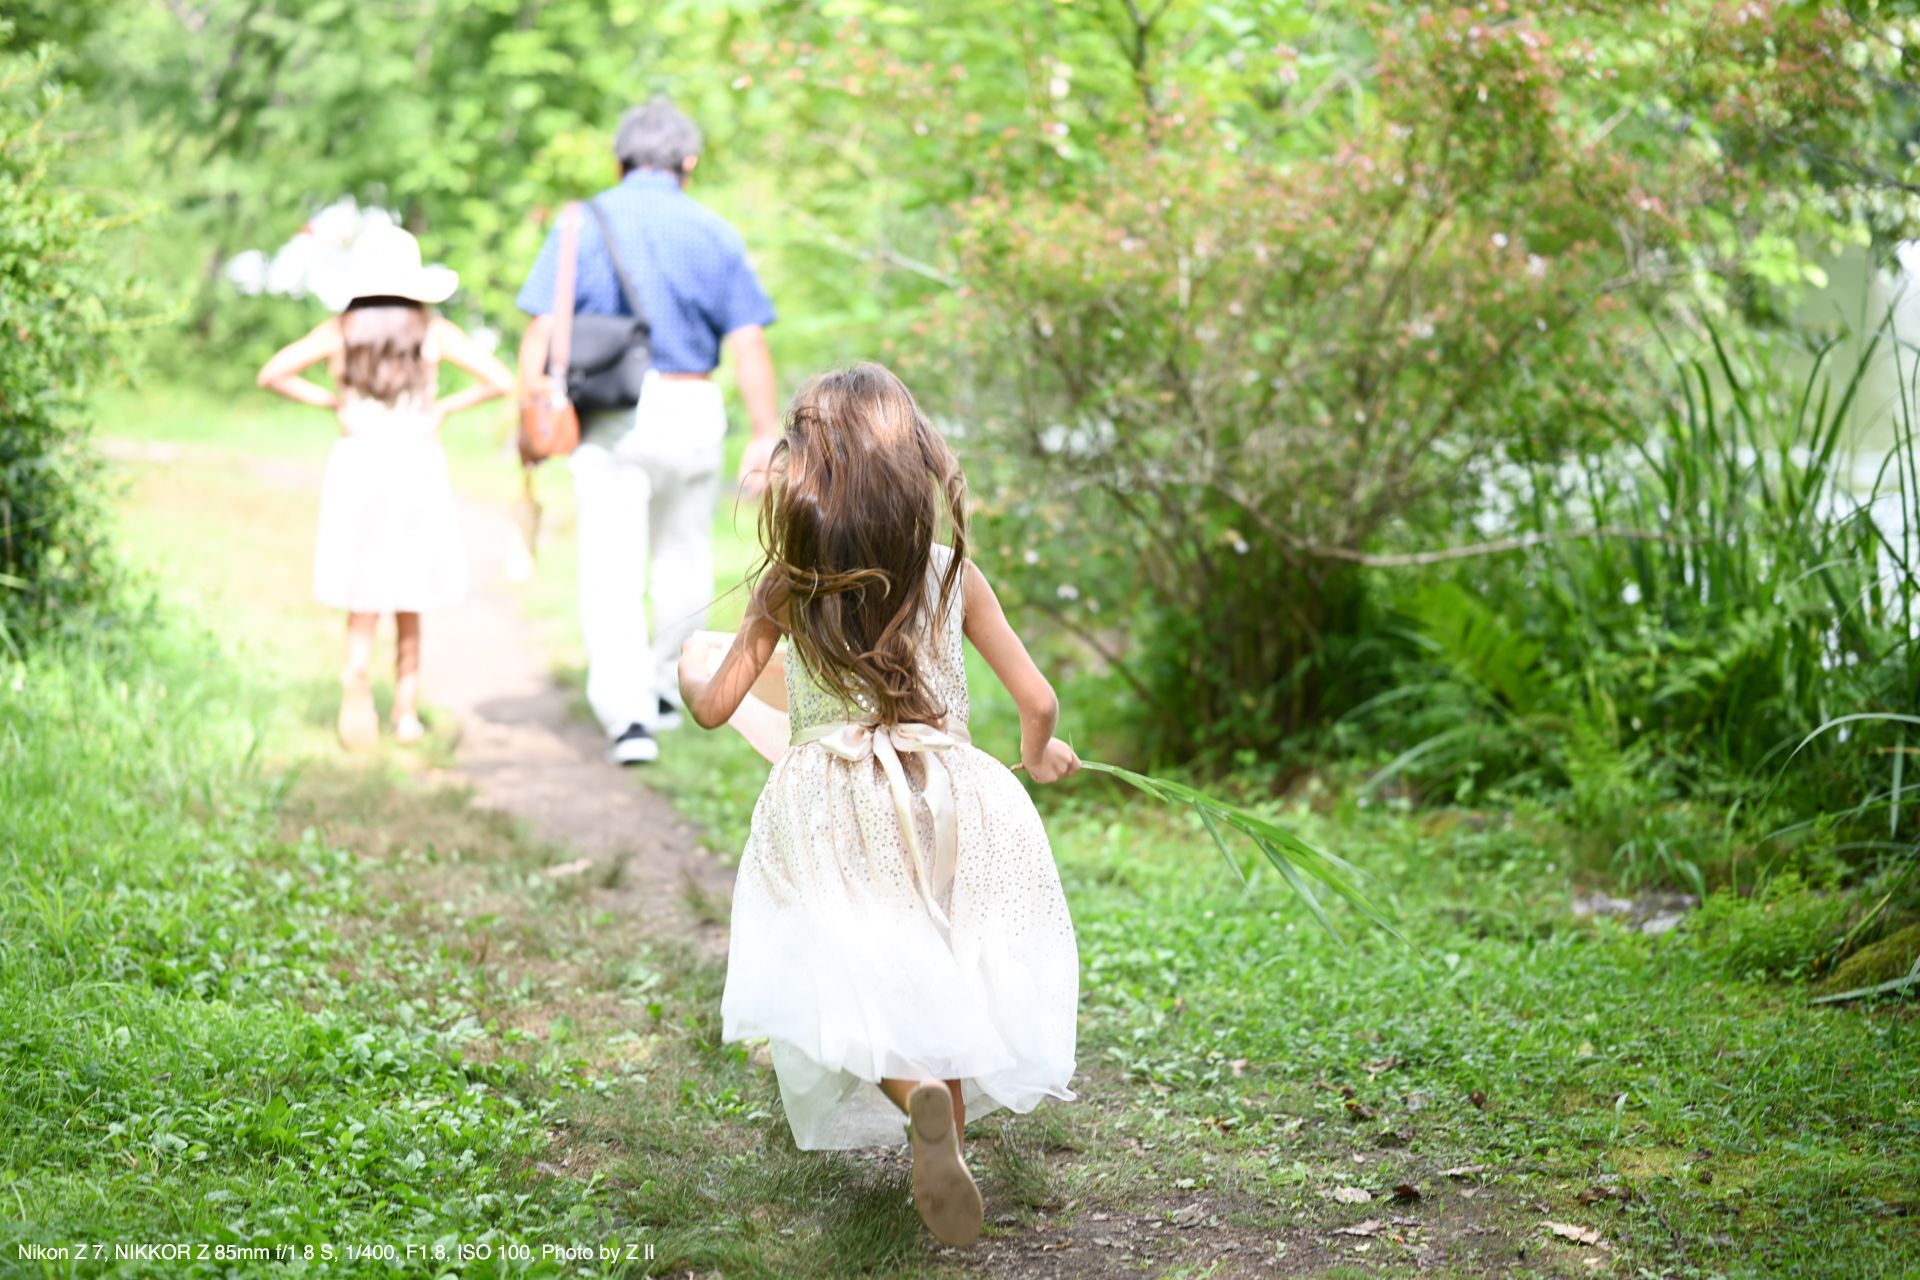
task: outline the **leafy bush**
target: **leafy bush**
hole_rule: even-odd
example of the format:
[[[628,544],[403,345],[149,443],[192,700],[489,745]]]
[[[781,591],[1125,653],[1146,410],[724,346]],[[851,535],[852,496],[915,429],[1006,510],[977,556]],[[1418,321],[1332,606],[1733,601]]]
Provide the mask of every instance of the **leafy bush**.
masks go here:
[[[1790,372],[1784,343],[1715,344],[1710,360],[1682,365],[1659,425],[1642,445],[1603,451],[1517,481],[1515,534],[1538,544],[1462,583],[1412,586],[1399,605],[1417,640],[1391,678],[1395,693],[1363,709],[1362,717],[1406,745],[1382,776],[1408,771],[1430,791],[1457,794],[1469,779],[1497,789],[1571,794],[1578,824],[1631,874],[1697,882],[1701,863],[1736,846],[1717,814],[1741,814],[1733,834],[1775,862],[1784,847],[1766,837],[1818,814],[1899,835],[1906,794],[1903,714],[1920,713],[1920,659],[1912,618],[1920,587],[1913,425],[1903,421],[1873,485],[1857,489],[1845,440],[1856,391],[1873,351],[1851,370]],[[1698,802],[1706,809],[1690,820],[1679,808]],[[1588,536],[1597,529],[1636,536]]]
[[[79,406],[91,380],[110,360],[119,295],[94,253],[98,225],[77,195],[58,187],[52,171],[61,151],[52,126],[62,95],[47,77],[47,56],[0,58],[0,645],[17,651],[28,639],[69,622],[101,598],[110,572]]]
[[[1279,135],[1270,151],[1227,145],[1211,104],[1173,94],[1102,139],[1099,161],[1052,184],[994,188],[970,202],[959,247],[978,368],[991,376],[980,435],[1004,464],[990,477],[985,547],[1005,549],[994,571],[1133,682],[1161,751],[1179,756],[1276,747],[1354,703],[1356,642],[1373,628],[1363,569],[1441,562],[1486,550],[1474,518],[1502,520],[1512,474],[1548,470],[1624,437],[1634,441],[1646,387],[1633,354],[1649,331],[1626,299],[1659,300],[1675,285],[1659,262],[1711,257],[1712,209],[1752,175],[1723,167],[1706,152],[1658,146],[1584,121],[1595,100],[1596,43],[1619,32],[1559,10],[1514,3],[1497,22],[1476,11],[1378,10],[1356,21],[1376,54],[1378,96],[1332,137]],[[1791,99],[1800,129],[1839,128],[1868,109],[1848,93],[1814,94],[1783,58],[1766,77],[1742,74],[1726,33],[1704,26],[1672,32],[1701,82],[1719,84],[1728,130]],[[1773,11],[1767,38],[1809,56],[1846,37],[1831,22]]]
[[[1815,959],[1839,937],[1851,904],[1839,894],[1814,891],[1797,874],[1790,872],[1773,878],[1747,898],[1726,887],[1708,897],[1690,926],[1702,954],[1734,976],[1758,980],[1799,978],[1807,973]]]

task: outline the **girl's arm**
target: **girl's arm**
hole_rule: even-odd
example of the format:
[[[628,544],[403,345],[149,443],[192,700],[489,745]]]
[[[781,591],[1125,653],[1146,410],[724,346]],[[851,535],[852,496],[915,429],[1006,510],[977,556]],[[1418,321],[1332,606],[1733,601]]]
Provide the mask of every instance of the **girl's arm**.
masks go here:
[[[511,395],[515,390],[514,375],[501,361],[481,348],[458,326],[440,317],[434,317],[432,335],[443,358],[476,377],[475,385],[440,399],[434,407],[436,417],[443,420],[452,414],[495,398]]]
[[[258,373],[257,385],[299,402],[329,409],[337,409],[340,403],[334,393],[298,375],[313,364],[336,357],[343,350],[338,317],[323,322],[307,335],[277,352]]]
[[[717,669],[709,677],[707,663],[710,642],[698,634],[683,646],[679,669],[680,688],[683,702],[696,722],[706,729],[716,728],[730,721],[772,658],[782,633],[774,616],[779,606],[770,609],[761,590],[756,588],[747,617]]]
[[[1059,707],[1057,696],[1008,622],[996,595],[980,570],[969,560],[963,570],[963,629],[966,636],[1013,697],[1020,714],[1022,729],[1022,765],[1037,782],[1049,784],[1079,772],[1081,762],[1071,747],[1054,737]]]

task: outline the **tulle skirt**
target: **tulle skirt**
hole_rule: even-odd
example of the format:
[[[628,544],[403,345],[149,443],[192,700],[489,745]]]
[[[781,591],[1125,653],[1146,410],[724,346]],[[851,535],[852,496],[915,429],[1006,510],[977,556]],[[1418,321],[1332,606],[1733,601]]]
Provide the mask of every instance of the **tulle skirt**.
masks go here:
[[[323,604],[355,612],[418,612],[459,604],[467,592],[467,566],[444,451],[433,435],[389,429],[343,437],[334,444],[324,476],[314,564],[314,596]]]
[[[784,752],[757,804],[735,889],[728,974],[722,1008],[725,1040],[767,1038],[796,1144],[804,1150],[899,1144],[904,1117],[874,1086],[883,1077],[961,1079],[970,1117],[1002,1107],[1027,1113],[1047,1097],[1072,1099],[1079,966],[1074,934],[1044,829],[1025,791],[1003,764],[965,744],[941,753],[958,801],[959,850],[951,883],[932,890],[948,925],[937,922],[913,876],[884,770],[873,758],[851,763],[812,742]],[[920,847],[934,849],[931,815],[923,798],[925,759],[906,756]]]

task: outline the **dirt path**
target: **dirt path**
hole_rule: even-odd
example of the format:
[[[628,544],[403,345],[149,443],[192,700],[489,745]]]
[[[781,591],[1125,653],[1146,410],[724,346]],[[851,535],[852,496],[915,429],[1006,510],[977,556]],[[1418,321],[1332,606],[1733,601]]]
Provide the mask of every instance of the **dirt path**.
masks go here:
[[[459,717],[458,776],[474,788],[476,803],[522,818],[542,840],[571,850],[578,860],[562,864],[593,885],[596,903],[649,926],[696,932],[706,950],[725,951],[725,929],[699,920],[689,904],[693,888],[710,899],[730,895],[733,876],[699,847],[696,830],[662,797],[644,787],[643,776],[606,762],[600,729],[569,712],[576,695],[556,682],[531,625],[521,616],[504,581],[504,567],[515,533],[506,511],[462,498],[459,512],[469,556],[472,588],[464,604],[434,616],[424,630],[423,674],[426,701]]]
[[[596,905],[644,929],[672,928],[696,936],[709,953],[724,952],[726,931],[709,923],[730,894],[732,876],[699,848],[696,829],[636,774],[606,763],[599,729],[571,712],[575,695],[552,679],[549,659],[503,577],[515,533],[506,509],[463,495],[458,506],[473,587],[463,605],[430,615],[424,627],[423,694],[429,708],[452,713],[460,723],[454,778],[473,787],[477,803],[524,820],[541,841],[568,851],[559,864],[589,887]],[[322,625],[308,594],[311,536],[324,469],[312,462],[189,443],[104,439],[101,450],[140,484],[149,542],[166,529],[179,535],[164,546],[168,577],[185,567],[213,608],[252,612],[257,641],[278,646],[294,680],[337,660],[337,618]]]

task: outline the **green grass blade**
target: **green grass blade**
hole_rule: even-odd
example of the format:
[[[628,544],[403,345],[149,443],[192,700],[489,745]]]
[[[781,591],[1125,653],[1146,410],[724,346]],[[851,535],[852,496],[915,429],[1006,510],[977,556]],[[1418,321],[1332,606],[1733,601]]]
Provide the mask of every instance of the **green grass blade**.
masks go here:
[[[1345,944],[1316,897],[1310,892],[1302,873],[1323,884],[1379,926],[1404,943],[1408,940],[1376,909],[1358,887],[1364,873],[1345,860],[1312,847],[1285,828],[1246,809],[1224,803],[1192,787],[1096,761],[1082,760],[1083,769],[1108,774],[1166,803],[1190,805],[1200,816],[1213,840],[1245,884],[1245,875],[1223,838],[1222,824],[1246,835],[1294,888],[1330,935]]]
[[[1246,876],[1237,859],[1228,848],[1211,813],[1205,806],[1196,803],[1191,806],[1198,814],[1220,852],[1233,869],[1243,888],[1248,884]]]
[[[1300,899],[1306,904],[1323,928],[1344,949],[1349,949],[1346,941],[1339,933],[1321,905],[1294,865],[1284,857],[1275,857],[1275,850],[1263,845],[1262,850],[1291,885]]]

